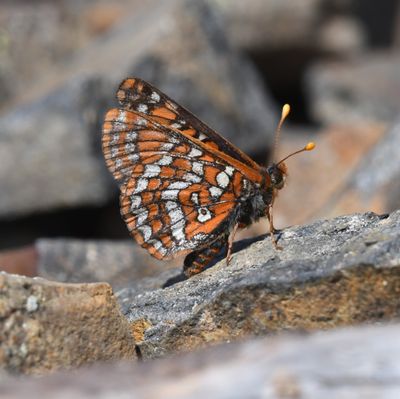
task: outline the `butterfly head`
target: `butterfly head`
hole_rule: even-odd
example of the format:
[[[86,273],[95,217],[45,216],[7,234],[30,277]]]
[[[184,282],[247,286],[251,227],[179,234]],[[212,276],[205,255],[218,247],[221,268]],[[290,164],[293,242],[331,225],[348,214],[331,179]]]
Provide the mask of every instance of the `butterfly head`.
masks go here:
[[[272,187],[279,190],[284,187],[285,181],[287,174],[287,167],[284,161],[296,154],[306,151],[312,151],[315,147],[315,143],[309,142],[305,147],[290,154],[278,162],[273,164],[267,168],[267,172],[270,178],[271,184]]]
[[[303,148],[290,154],[278,162],[274,163],[267,168],[267,174],[269,175],[272,187],[279,190],[283,188],[285,183],[285,179],[287,175],[287,168],[284,162],[285,160],[294,155],[304,151],[309,151],[315,148],[315,143],[310,142]],[[275,140],[273,152],[273,159],[275,159],[276,154],[281,130],[283,123],[289,114],[290,112],[290,104],[285,104],[282,109],[281,117],[275,132]]]
[[[267,170],[267,174],[269,175],[272,187],[279,190],[283,188],[285,184],[285,181],[287,173],[287,168],[285,163],[281,162],[282,163],[275,163],[268,167]]]

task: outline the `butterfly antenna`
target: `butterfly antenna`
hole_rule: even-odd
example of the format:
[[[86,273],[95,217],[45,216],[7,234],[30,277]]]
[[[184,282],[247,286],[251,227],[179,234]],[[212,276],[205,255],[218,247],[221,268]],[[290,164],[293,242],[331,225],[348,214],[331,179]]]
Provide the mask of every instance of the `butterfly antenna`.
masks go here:
[[[309,142],[306,146],[301,149],[294,152],[290,154],[278,162],[277,163],[276,165],[278,165],[294,155],[295,155],[302,152],[306,151],[310,151],[314,149],[316,145],[315,144],[314,142]]]
[[[282,107],[282,111],[280,120],[275,133],[274,150],[273,155],[273,160],[277,159],[276,158],[277,150],[279,142],[280,134],[282,126],[285,120],[289,114],[290,112],[290,104],[286,104]],[[309,142],[305,147],[290,154],[276,163],[277,166],[292,156],[305,151],[309,151],[313,150],[316,146],[314,142]]]
[[[290,112],[290,104],[286,104],[282,107],[282,111],[280,120],[275,132],[275,136],[273,152],[273,158],[271,159],[275,160],[276,158],[280,135],[281,129],[284,122]]]

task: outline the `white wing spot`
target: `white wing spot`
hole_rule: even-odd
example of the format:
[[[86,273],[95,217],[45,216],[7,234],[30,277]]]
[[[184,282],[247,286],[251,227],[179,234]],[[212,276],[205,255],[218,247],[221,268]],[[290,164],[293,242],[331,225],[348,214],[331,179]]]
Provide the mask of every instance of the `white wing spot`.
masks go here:
[[[143,191],[147,188],[148,184],[148,179],[143,177],[139,179],[138,179],[135,190],[134,190],[133,194],[135,194],[139,193]]]
[[[192,148],[188,155],[190,157],[198,157],[203,155],[202,151],[199,150],[195,148]]]
[[[163,151],[167,151],[171,150],[174,146],[174,144],[170,143],[165,143],[161,145],[160,149]]]
[[[203,223],[211,219],[212,215],[209,209],[205,207],[202,207],[198,209],[198,213],[197,220],[202,223]]]
[[[198,205],[199,203],[199,196],[197,192],[193,192],[191,195],[191,200],[194,204]]]
[[[185,223],[184,216],[182,210],[178,207],[176,207],[171,210],[168,213],[171,219],[171,225],[172,223],[171,231],[172,229],[172,234],[177,241],[180,242],[185,240],[185,236],[184,231]]]
[[[173,162],[173,158],[169,155],[164,155],[160,160],[156,162],[159,166],[160,165],[166,166],[164,165],[169,165]]]
[[[184,231],[185,223],[184,219],[182,219],[173,226],[172,227],[172,234],[176,240],[180,243],[183,241],[185,241],[185,235]]]
[[[115,164],[115,168],[119,168],[121,167],[123,162],[122,160],[118,158],[117,160],[116,158]]]
[[[111,150],[111,156],[112,158],[116,157],[116,156],[118,153],[118,147],[113,147]]]
[[[131,211],[132,211],[140,207],[141,203],[141,196],[135,195],[131,195],[130,199],[131,201],[131,205],[130,207]]]
[[[146,126],[147,124],[147,120],[143,118],[137,118],[136,123],[139,126]]]
[[[149,225],[144,225],[137,228],[137,230],[142,234],[144,242],[148,241],[152,234],[152,230]]]
[[[180,140],[175,137],[169,136],[171,137],[168,137],[170,143],[177,144],[181,143],[180,142]]]
[[[163,190],[161,193],[161,198],[164,200],[177,200],[178,195],[180,191],[180,190],[175,189],[173,190]]]
[[[151,95],[151,97],[152,101],[158,103],[160,100],[160,95],[157,93],[156,92],[152,92]]]
[[[148,210],[145,208],[143,208],[143,211],[139,214],[137,218],[136,225],[139,226],[143,225],[146,220],[147,220],[148,214]]]
[[[179,129],[182,127],[181,124],[177,123],[174,123],[170,125],[172,128]]]
[[[168,189],[176,189],[180,190],[185,189],[191,185],[191,183],[189,182],[180,181],[176,181],[172,183],[168,186]]]
[[[148,106],[145,104],[139,104],[137,107],[137,111],[143,113],[145,113],[146,114],[148,110]]]
[[[202,241],[207,238],[206,234],[202,233],[199,233],[197,234],[193,237],[195,241]]]
[[[202,141],[208,138],[205,134],[201,133],[200,132],[198,139]]]
[[[126,111],[123,110],[119,110],[119,114],[116,120],[118,121],[116,122],[124,123],[126,119]]]
[[[137,137],[137,133],[136,131],[132,131],[128,133],[126,137],[127,139],[127,141],[136,141]]]
[[[164,256],[166,253],[166,249],[163,245],[161,241],[156,239],[151,239],[146,242],[150,245],[152,245],[155,249],[156,250]]]
[[[212,197],[216,198],[220,197],[223,192],[223,190],[218,187],[214,186],[211,186],[209,190]]]
[[[111,143],[112,144],[116,144],[118,142],[119,138],[119,134],[117,133],[115,133],[112,138]]]
[[[198,175],[202,176],[204,174],[203,165],[202,163],[198,162],[193,162],[192,165],[192,171]]]
[[[166,204],[166,208],[168,212],[178,207],[177,203],[173,201],[167,201]]]
[[[143,176],[143,178],[148,178],[155,177],[159,175],[161,170],[160,166],[151,164],[150,165],[146,165],[145,168]]]
[[[225,172],[230,176],[232,176],[234,171],[234,168],[230,166],[226,166],[225,168]]]
[[[126,152],[130,153],[135,151],[135,144],[128,142],[127,144],[126,142],[125,148]]]
[[[229,185],[229,176],[224,172],[220,172],[216,177],[217,182],[220,187],[225,188]]]
[[[129,160],[134,163],[138,161],[139,159],[139,155],[137,154],[129,154],[128,157]]]
[[[182,178],[186,181],[188,181],[192,183],[200,183],[202,179],[201,177],[193,173],[187,172]]]

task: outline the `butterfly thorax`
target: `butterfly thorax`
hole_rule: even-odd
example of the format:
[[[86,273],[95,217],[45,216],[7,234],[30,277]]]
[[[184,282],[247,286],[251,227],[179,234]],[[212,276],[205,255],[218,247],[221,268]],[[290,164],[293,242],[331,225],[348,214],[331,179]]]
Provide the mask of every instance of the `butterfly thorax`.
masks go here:
[[[261,218],[267,216],[268,208],[273,202],[273,200],[277,193],[277,191],[284,187],[287,171],[285,163],[280,164],[273,164],[266,168],[262,167],[262,173],[265,177],[261,185],[257,185],[249,184],[242,196],[242,202],[238,214],[238,221],[241,227],[246,227],[257,221]]]

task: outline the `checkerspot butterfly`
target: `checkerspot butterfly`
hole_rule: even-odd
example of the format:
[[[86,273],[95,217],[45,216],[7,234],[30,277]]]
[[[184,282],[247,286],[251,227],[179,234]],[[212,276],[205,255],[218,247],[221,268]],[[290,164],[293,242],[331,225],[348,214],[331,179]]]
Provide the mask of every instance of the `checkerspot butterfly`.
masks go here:
[[[288,157],[266,168],[259,165],[237,148],[163,93],[148,83],[138,78],[128,78],[121,83],[117,92],[120,108],[111,109],[106,113],[103,129],[102,143],[106,164],[119,184],[121,214],[131,234],[141,246],[157,259],[168,259],[180,254],[187,254],[184,263],[184,271],[187,277],[201,272],[219,252],[225,251],[229,263],[234,234],[238,228],[244,228],[265,215],[269,218],[271,237],[275,245],[272,209],[276,192],[283,187],[287,171],[284,162]],[[277,131],[277,135],[289,109],[285,105]],[[314,148],[314,144],[310,143],[302,149],[290,155]]]

